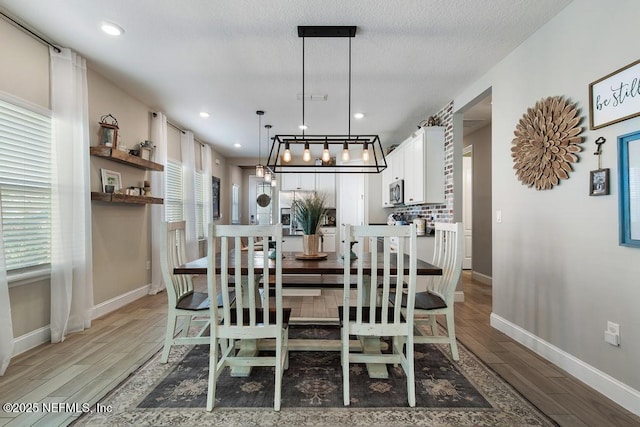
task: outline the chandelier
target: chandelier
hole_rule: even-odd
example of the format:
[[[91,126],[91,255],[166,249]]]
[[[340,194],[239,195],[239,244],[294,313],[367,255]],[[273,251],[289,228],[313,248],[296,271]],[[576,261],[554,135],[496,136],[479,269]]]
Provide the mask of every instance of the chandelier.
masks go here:
[[[380,140],[378,135],[351,135],[351,39],[355,37],[357,26],[298,26],[298,36],[302,38],[302,135],[276,135],[267,160],[267,168],[274,173],[379,173],[387,167],[386,161]],[[349,44],[348,98],[348,133],[344,135],[305,135],[306,124],[305,119],[305,37],[347,37]],[[358,161],[350,162],[352,150],[358,157],[353,159]],[[313,159],[312,152],[322,153],[320,157]],[[340,153],[340,161],[336,161],[337,153]]]

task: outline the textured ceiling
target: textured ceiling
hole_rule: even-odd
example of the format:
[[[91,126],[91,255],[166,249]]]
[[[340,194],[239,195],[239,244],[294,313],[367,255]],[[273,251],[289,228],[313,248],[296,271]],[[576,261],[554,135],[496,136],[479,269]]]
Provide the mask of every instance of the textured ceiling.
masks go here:
[[[509,53],[567,5],[571,0],[296,0],[111,0],[105,3],[94,0],[0,0],[0,8],[60,46],[70,47],[86,58],[91,67],[155,110],[164,111],[172,123],[193,131],[198,139],[212,144],[225,157],[249,157],[258,155],[258,121],[255,110],[266,110],[261,123],[274,125],[270,134],[299,133],[297,127],[302,121],[302,106],[297,96],[302,92],[302,40],[297,35],[297,25],[357,25],[358,31],[352,42],[352,113],[359,111],[366,113],[365,119],[351,121],[351,134],[379,134],[384,146],[399,143],[413,131],[418,123],[437,111]],[[305,56],[305,94],[328,95],[327,101],[305,101],[305,118],[309,128],[306,134],[346,134],[348,129],[348,38],[307,38]],[[120,38],[107,37],[98,28],[103,20],[115,22],[126,30]],[[262,133],[262,156],[266,156],[266,133]],[[200,119],[199,111],[209,111],[211,118]]]

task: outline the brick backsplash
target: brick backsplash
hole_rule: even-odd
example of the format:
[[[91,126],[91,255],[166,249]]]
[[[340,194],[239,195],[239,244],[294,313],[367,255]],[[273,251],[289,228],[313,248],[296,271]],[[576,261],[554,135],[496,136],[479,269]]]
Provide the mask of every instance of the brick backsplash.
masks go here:
[[[445,178],[445,199],[444,204],[425,204],[399,207],[394,209],[393,213],[403,215],[405,220],[410,221],[416,218],[423,218],[427,219],[427,226],[433,227],[434,222],[453,222],[453,216],[454,189],[453,182],[453,102],[453,100],[435,115],[438,119],[441,126],[445,127],[445,162],[443,171]]]

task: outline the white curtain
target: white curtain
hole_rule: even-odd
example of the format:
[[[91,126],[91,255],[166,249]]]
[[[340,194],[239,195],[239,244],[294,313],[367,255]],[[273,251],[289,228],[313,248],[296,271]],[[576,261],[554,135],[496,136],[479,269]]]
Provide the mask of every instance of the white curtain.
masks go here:
[[[208,238],[209,224],[212,220],[212,153],[211,146],[205,143],[201,151],[202,155],[202,167],[204,174],[204,229],[205,237]]]
[[[152,281],[150,289],[150,294],[155,294],[165,289],[162,277],[160,258],[161,254],[161,243],[167,239],[161,234],[167,231],[163,230],[162,224],[165,220],[165,209],[164,205],[151,204],[151,230],[152,250]],[[167,164],[167,119],[165,114],[161,112],[154,112],[151,118],[151,140],[154,146],[154,162],[164,165],[165,169]],[[156,197],[165,198],[165,173],[151,172],[151,192]]]
[[[9,299],[8,284],[5,259],[4,242],[2,227],[2,218],[0,215],[0,376],[4,375],[11,359],[14,347],[14,341],[12,323],[11,307]],[[1,199],[0,201],[0,213],[1,211]]]
[[[195,181],[196,177],[195,170],[195,143],[192,131],[184,131],[181,135],[181,151],[183,174],[183,199],[184,218],[186,222],[185,236],[186,240],[186,255],[188,260],[193,260],[199,257],[197,234],[196,214]]]
[[[67,48],[60,52],[50,49],[51,69],[51,103],[53,114],[53,145],[52,216],[51,295],[51,342],[62,342],[68,333],[80,331],[91,326],[93,299],[91,225],[90,214],[89,138],[86,63],[84,59]]]

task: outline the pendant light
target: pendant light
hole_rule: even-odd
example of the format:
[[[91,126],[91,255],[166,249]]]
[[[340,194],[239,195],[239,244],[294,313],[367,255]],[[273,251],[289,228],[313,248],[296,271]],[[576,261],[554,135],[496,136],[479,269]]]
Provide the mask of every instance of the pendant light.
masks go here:
[[[387,167],[383,149],[378,135],[351,135],[351,39],[355,37],[357,26],[298,26],[298,35],[302,40],[302,116],[301,135],[276,135],[267,160],[267,166],[272,173],[379,173]],[[348,130],[347,135],[306,135],[305,131],[307,124],[305,120],[305,37],[333,37],[348,38],[349,57],[348,68]],[[311,145],[323,148],[321,158],[312,162]],[[361,156],[362,162],[350,162],[353,149],[361,147]],[[341,162],[335,162],[335,154],[341,153]],[[334,150],[333,157],[330,150]]]
[[[272,178],[272,175],[270,169],[267,167],[266,166],[264,173],[264,181],[267,182],[271,182]],[[268,136],[267,141],[267,145],[269,145],[270,138],[269,137],[269,131],[272,126],[269,124],[265,125],[265,127],[267,130],[267,134]]]
[[[264,177],[264,167],[261,163],[261,118],[263,114],[264,116],[264,111],[260,110],[259,110],[255,112],[258,115],[259,119],[258,135],[259,151],[259,156],[258,163],[256,166],[256,177],[260,178]]]

